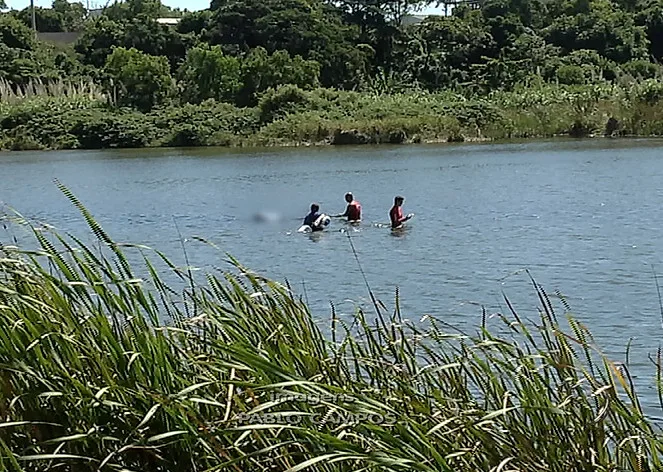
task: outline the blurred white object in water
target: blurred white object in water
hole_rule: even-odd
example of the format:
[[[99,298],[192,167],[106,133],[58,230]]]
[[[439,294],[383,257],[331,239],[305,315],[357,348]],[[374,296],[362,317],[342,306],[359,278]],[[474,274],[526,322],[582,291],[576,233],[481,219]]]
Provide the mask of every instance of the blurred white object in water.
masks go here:
[[[253,220],[257,222],[262,222],[271,223],[278,222],[282,220],[282,214],[275,212],[263,211],[259,211],[253,215]]]

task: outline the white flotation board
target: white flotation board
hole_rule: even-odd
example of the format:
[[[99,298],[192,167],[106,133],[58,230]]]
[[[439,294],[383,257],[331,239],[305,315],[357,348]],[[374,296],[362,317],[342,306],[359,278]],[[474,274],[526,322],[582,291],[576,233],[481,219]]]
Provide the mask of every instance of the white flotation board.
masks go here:
[[[323,229],[329,225],[331,221],[331,217],[325,214],[322,214],[314,221],[313,226],[320,228],[318,231]],[[308,233],[313,232],[312,226],[306,225],[301,225],[297,231],[297,232],[302,233]]]

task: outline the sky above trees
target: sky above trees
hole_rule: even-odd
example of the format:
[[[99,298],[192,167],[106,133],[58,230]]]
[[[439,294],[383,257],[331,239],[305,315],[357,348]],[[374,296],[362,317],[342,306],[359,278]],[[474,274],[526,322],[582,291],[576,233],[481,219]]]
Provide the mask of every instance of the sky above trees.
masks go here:
[[[163,0],[162,3],[172,8],[188,9],[189,11],[202,10],[208,8],[210,4],[210,0]],[[5,0],[7,7],[19,10],[26,8],[30,5],[30,0]],[[112,3],[112,0],[89,0],[90,8],[98,8],[104,6],[107,2]],[[444,9],[431,6],[422,11],[421,14],[441,14]],[[35,0],[34,2],[35,6],[50,8],[53,0]],[[86,5],[86,0],[83,0],[83,4]]]

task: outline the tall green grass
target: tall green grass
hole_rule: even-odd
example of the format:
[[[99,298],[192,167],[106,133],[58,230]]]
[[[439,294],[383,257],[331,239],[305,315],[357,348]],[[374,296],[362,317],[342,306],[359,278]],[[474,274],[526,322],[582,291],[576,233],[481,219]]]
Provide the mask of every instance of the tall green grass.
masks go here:
[[[340,318],[332,308],[328,336],[322,334],[305,303],[288,287],[253,273],[228,255],[232,269],[195,280],[189,267],[177,267],[163,253],[145,247],[115,242],[71,193],[60,184],[61,190],[78,208],[101,244],[97,248],[14,215],[11,220],[30,230],[40,249],[28,251],[9,244],[0,248],[0,470],[25,471],[262,471],[266,470],[365,471],[642,471],[661,470],[662,437],[643,413],[627,371],[601,355],[589,332],[577,321],[568,317],[569,330],[563,330],[546,292],[533,281],[533,295],[541,302],[537,322],[526,322],[509,303],[510,312],[495,315],[501,325],[490,328],[486,313],[475,334],[460,334],[430,315],[416,323],[405,321],[396,296],[393,313],[376,300],[376,312],[357,312],[352,319]],[[136,269],[128,261],[138,257],[144,262]],[[165,284],[174,274],[180,284]]]

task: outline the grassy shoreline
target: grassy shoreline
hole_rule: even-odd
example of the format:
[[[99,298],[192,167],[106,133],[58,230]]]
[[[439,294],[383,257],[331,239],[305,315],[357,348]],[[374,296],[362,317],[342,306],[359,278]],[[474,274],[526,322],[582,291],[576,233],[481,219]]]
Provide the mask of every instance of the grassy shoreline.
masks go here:
[[[289,287],[261,277],[231,258],[233,270],[194,278],[188,268],[175,266],[156,250],[114,242],[69,190],[58,187],[81,212],[101,247],[87,247],[75,238],[15,217],[12,222],[31,229],[41,250],[28,252],[5,244],[0,251],[0,468],[15,471],[69,470],[204,471],[402,471],[550,470],[650,471],[662,469],[663,435],[644,415],[627,369],[602,356],[586,327],[565,313],[569,329],[564,329],[546,292],[532,281],[540,312],[531,323],[507,302],[511,312],[486,316],[474,334],[459,333],[430,315],[414,324],[399,309],[398,292],[392,313],[376,304],[376,313],[357,312],[352,320],[339,319],[332,309],[329,336],[323,335],[312,312]],[[129,250],[143,256],[148,277],[140,279],[125,255]],[[165,285],[166,274],[179,276],[184,292]],[[661,358],[658,354],[655,371],[661,399]]]
[[[231,147],[302,146],[492,141],[535,138],[607,136],[658,137],[663,135],[663,83],[651,80],[625,85],[566,86],[548,85],[519,89],[512,92],[495,92],[487,96],[466,96],[454,92],[434,93],[416,92],[382,95],[321,89],[305,91],[293,86],[284,86],[264,94],[256,107],[239,108],[233,105],[210,100],[199,104],[171,105],[146,113],[109,106],[104,96],[89,88],[79,91],[70,88],[66,94],[46,91],[42,93],[0,102],[0,149],[11,150],[226,146]]]

